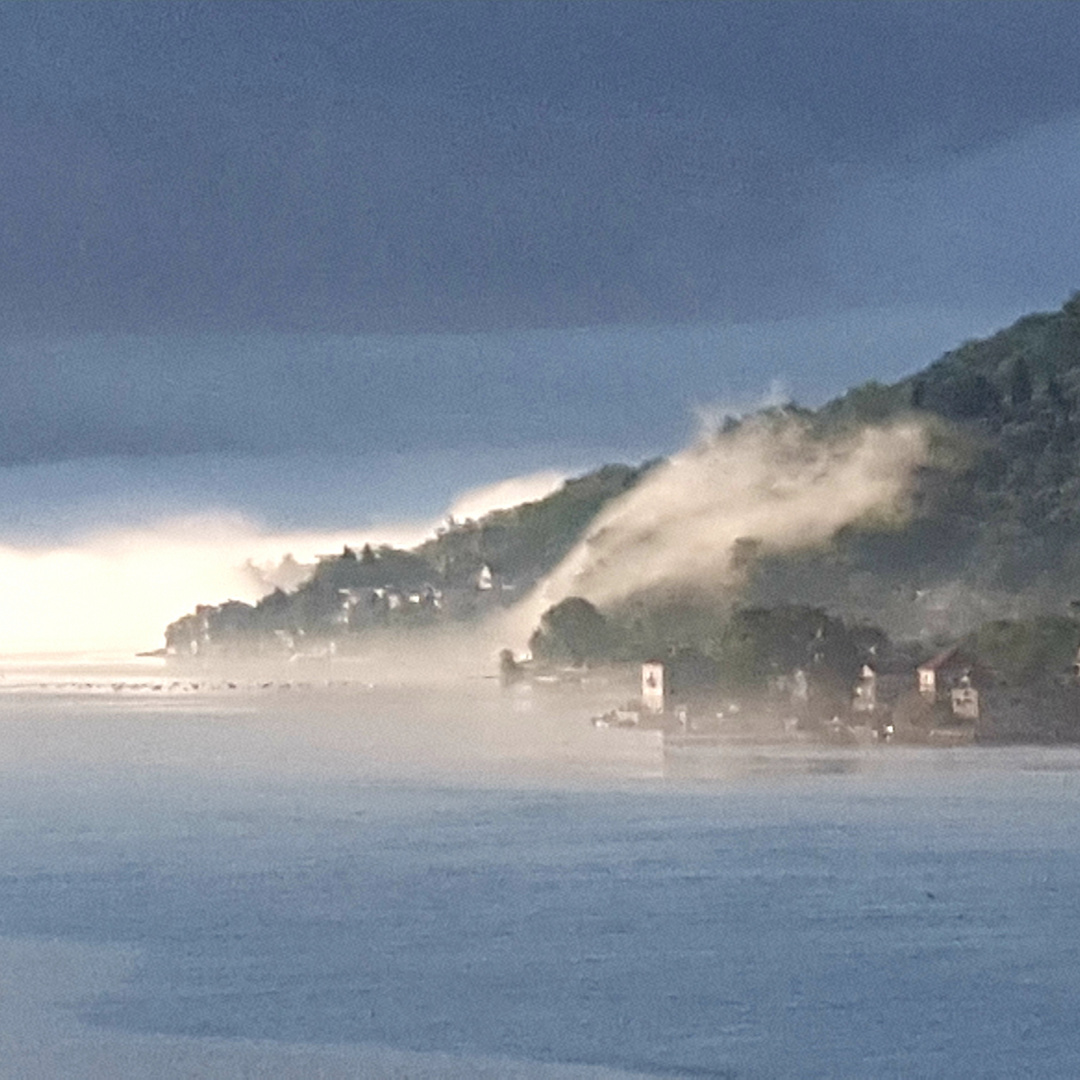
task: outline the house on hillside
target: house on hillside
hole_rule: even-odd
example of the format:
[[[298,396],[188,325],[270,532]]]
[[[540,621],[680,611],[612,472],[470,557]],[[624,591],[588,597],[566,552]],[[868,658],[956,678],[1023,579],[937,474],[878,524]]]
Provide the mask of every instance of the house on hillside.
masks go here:
[[[661,714],[666,711],[667,703],[667,692],[664,663],[658,661],[648,661],[643,664],[641,673],[642,683],[641,697],[644,710],[654,714]]]
[[[953,646],[919,665],[916,671],[916,688],[907,704],[898,710],[897,717],[903,717],[903,723],[897,727],[913,727],[912,737],[920,731],[922,740],[938,743],[953,744],[973,741],[982,715],[983,706],[982,693],[991,683],[990,673],[959,646]]]
[[[985,674],[979,667],[974,658],[968,655],[958,646],[952,646],[917,667],[918,692],[929,703],[947,703],[954,717],[963,720],[977,720],[979,713],[978,684],[986,681]]]
[[[685,718],[692,711],[699,719],[714,716],[719,706],[719,673],[717,664],[709,658],[689,651],[672,654],[662,660],[653,659],[641,664],[641,704],[643,712],[656,716],[666,715]]]
[[[979,691],[974,687],[970,674],[964,674],[958,684],[950,689],[950,703],[952,714],[957,720],[975,722],[979,719],[980,711],[980,704]]]
[[[851,710],[855,717],[868,722],[877,708],[877,672],[870,664],[863,664],[853,690]]]

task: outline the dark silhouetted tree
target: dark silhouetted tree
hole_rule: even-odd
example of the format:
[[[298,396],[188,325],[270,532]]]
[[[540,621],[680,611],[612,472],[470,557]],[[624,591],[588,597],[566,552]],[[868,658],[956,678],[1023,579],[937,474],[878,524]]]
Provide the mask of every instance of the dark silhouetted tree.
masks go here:
[[[540,626],[530,640],[531,651],[537,658],[550,661],[567,661],[576,664],[609,658],[612,634],[607,621],[594,605],[581,597],[568,597],[542,614]]]

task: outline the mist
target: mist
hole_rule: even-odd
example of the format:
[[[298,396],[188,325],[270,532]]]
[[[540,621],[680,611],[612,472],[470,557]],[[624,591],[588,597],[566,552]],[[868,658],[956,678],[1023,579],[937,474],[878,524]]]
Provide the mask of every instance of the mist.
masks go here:
[[[752,551],[766,553],[814,547],[829,540],[840,528],[873,515],[894,519],[902,516],[915,470],[926,458],[925,430],[915,422],[861,429],[857,434],[825,440],[812,437],[806,425],[794,419],[763,416],[744,422],[735,431],[706,437],[649,473],[644,481],[601,513],[588,535],[540,585],[513,618],[519,636],[534,628],[544,610],[568,596],[581,596],[606,609],[637,595],[663,590],[715,591],[736,583],[740,573],[740,540]]]
[[[288,587],[297,585],[295,568],[290,579],[280,577],[281,562],[287,554],[299,565],[312,565],[318,556],[367,543],[411,547],[428,538],[444,518],[477,516],[547,494],[565,478],[563,472],[548,470],[469,488],[451,497],[446,511],[398,521],[370,521],[350,527],[281,528],[239,511],[217,508],[182,514],[165,514],[142,521],[85,528],[53,543],[9,540],[0,546],[0,653],[133,652],[158,648],[166,625],[201,604],[216,604],[232,599],[253,603],[277,585]],[[77,511],[92,520],[105,511],[101,506]]]
[[[737,541],[749,541],[764,553],[824,544],[838,529],[869,514],[901,514],[911,478],[925,451],[923,432],[915,423],[862,430],[858,435],[827,441],[813,438],[799,421],[758,418],[743,422],[735,432],[703,437],[650,472],[639,486],[608,508],[563,563],[518,606],[481,627],[453,628],[425,637],[420,647],[426,672],[460,670],[468,657],[483,664],[500,644],[523,644],[546,608],[572,594],[608,608],[636,595],[658,590],[720,590],[738,581]],[[360,521],[354,526],[284,528],[239,511],[215,508],[87,529],[50,544],[12,541],[0,546],[0,651],[8,653],[133,652],[158,648],[166,625],[201,604],[219,604],[230,598],[253,603],[277,585],[290,588],[299,582],[295,564],[312,565],[318,556],[369,543],[414,547],[449,517],[459,521],[546,496],[566,478],[565,470],[549,469],[461,489],[446,500],[443,511],[396,521]],[[396,646],[377,650],[394,670],[417,670],[415,658],[399,665]],[[288,554],[291,577],[280,577],[280,563]]]
[[[458,496],[449,508],[448,516],[458,521],[479,518],[494,511],[511,508],[521,504],[542,499],[556,490],[568,478],[563,471],[547,470],[527,476],[514,477],[467,490]]]
[[[288,551],[303,559],[318,551],[340,550],[342,538],[339,534],[266,534],[242,516],[204,515],[162,521],[142,527],[102,531],[59,546],[41,548],[0,546],[0,651],[10,653],[105,651],[129,652],[157,648],[165,625],[198,604],[234,599],[252,602],[272,588],[258,564],[270,565]]]

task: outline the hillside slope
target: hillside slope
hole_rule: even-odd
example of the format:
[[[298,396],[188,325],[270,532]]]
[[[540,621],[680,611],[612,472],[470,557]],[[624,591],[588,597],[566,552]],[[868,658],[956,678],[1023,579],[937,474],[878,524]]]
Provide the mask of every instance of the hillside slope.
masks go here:
[[[931,461],[917,475],[910,514],[901,522],[847,526],[825,545],[796,554],[759,553],[750,560],[737,595],[727,594],[723,601],[752,605],[807,604],[885,627],[892,636],[948,636],[963,633],[991,618],[1070,612],[1070,601],[1080,597],[1080,297],[1078,293],[1057,312],[1030,315],[987,339],[966,342],[920,372],[889,386],[867,382],[815,411],[790,410],[820,438],[909,417],[921,418],[933,433]],[[254,606],[233,603],[201,609],[171,625],[166,636],[173,652],[195,651],[191,643],[315,639],[386,625],[423,625],[449,618],[466,618],[514,601],[562,560],[611,501],[635,487],[656,462],[637,468],[614,464],[567,483],[548,498],[450,526],[411,552],[366,549],[321,562],[310,579],[292,593],[276,592]],[[704,592],[688,603],[713,603]],[[364,590],[382,595],[357,599]]]
[[[827,549],[803,556],[763,559],[747,588],[746,599],[765,603],[788,599],[817,603],[848,614],[874,618],[906,632],[963,630],[989,617],[1065,610],[1080,593],[1080,297],[1077,293],[1059,312],[1030,315],[987,339],[966,342],[924,370],[889,387],[868,382],[825,406],[812,418],[817,429],[825,433],[912,414],[931,421],[936,433],[934,463],[918,475],[911,517],[903,527],[889,531],[845,530]]]
[[[215,605],[203,605],[169,625],[165,633],[168,653],[183,656],[240,650],[273,651],[331,639],[345,645],[368,630],[417,628],[451,620],[467,620],[513,602],[564,557],[607,503],[632,488],[654,463],[639,466],[609,465],[567,482],[546,498],[489,514],[477,521],[452,522],[411,552],[385,546],[354,551],[347,548],[337,557],[321,559],[308,579],[289,593],[278,589],[253,605],[233,601]]]

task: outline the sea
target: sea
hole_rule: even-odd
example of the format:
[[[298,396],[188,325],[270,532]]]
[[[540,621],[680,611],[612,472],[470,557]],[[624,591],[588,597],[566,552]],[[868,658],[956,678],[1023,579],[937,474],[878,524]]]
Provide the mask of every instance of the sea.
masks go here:
[[[127,662],[95,657],[0,664],[0,1078],[501,1078],[1080,1077],[1080,750],[1071,747],[725,746],[666,752],[657,735],[591,726],[603,686],[502,687],[494,680],[363,682],[323,670],[236,678],[172,672],[155,659]]]

